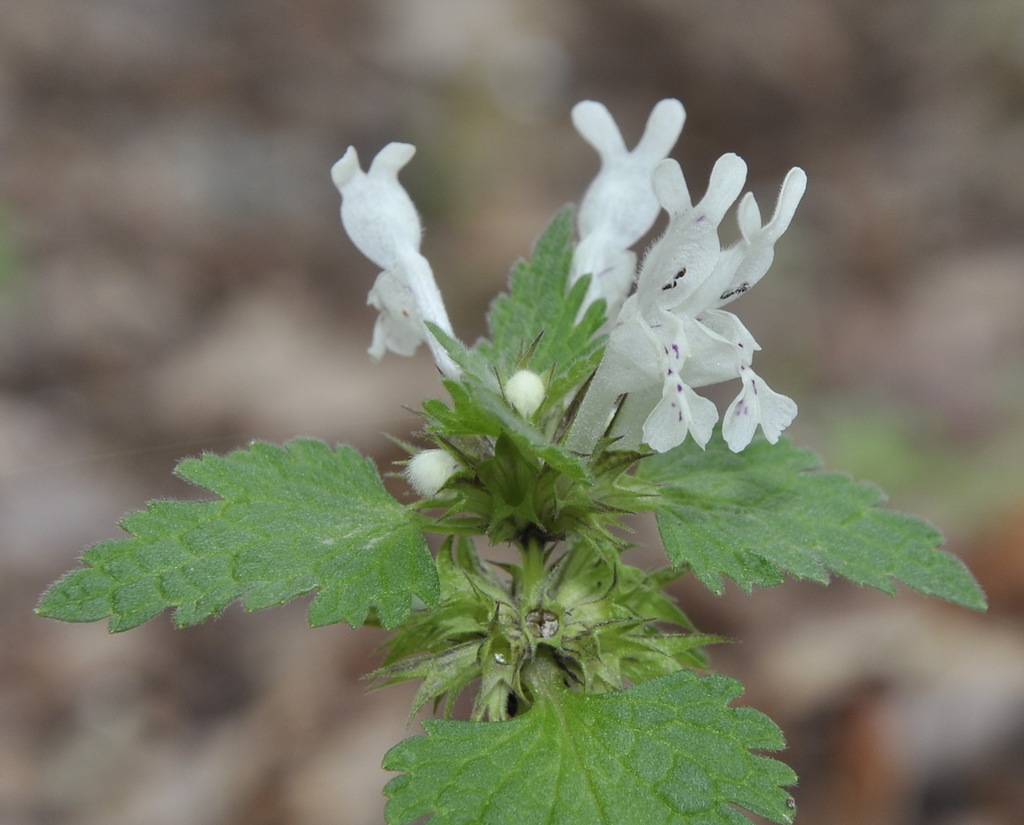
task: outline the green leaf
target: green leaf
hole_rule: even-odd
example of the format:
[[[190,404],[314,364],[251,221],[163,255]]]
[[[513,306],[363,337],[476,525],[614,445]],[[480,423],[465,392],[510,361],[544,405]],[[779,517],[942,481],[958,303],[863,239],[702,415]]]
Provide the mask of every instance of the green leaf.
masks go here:
[[[778,585],[786,574],[826,583],[832,571],[850,580],[894,594],[897,580],[918,591],[974,609],[984,609],[986,599],[960,560],[938,549],[942,539],[936,530],[919,519],[877,507],[885,497],[876,487],[837,474],[810,472],[820,464],[811,452],[794,448],[786,439],[773,446],[759,439],[738,455],[731,452],[717,433],[704,452],[688,442],[666,453],[643,459],[636,475],[659,486],[661,495],[651,499],[668,557],[675,565],[688,565],[710,590],[721,594],[724,574],[748,591],[754,586]]]
[[[516,360],[536,342],[529,367],[539,373],[556,366],[556,378],[595,351],[601,343],[593,338],[605,319],[604,301],[595,302],[578,318],[587,290],[587,281],[581,279],[568,289],[568,281],[572,258],[573,209],[566,208],[558,213],[537,243],[530,261],[518,263],[512,273],[509,294],[503,294],[494,301],[488,314],[491,342],[483,341],[477,346],[495,363],[511,372]],[[577,375],[572,378],[577,383],[583,379]]]
[[[122,520],[122,527],[134,537],[95,545],[82,556],[85,566],[53,584],[36,610],[42,615],[67,621],[93,621],[109,617],[111,631],[127,630],[172,607],[177,626],[195,625],[240,597],[249,611],[284,603],[301,594],[318,591],[308,611],[312,626],[346,621],[354,627],[362,624],[373,606],[385,627],[394,627],[408,615],[414,593],[432,607],[440,597],[436,568],[413,514],[387,493],[373,464],[348,445],[333,450],[319,440],[299,439],[283,448],[261,442],[223,457],[208,455],[179,463],[178,475],[221,496],[219,501],[193,503],[158,501]]]
[[[735,825],[747,822],[737,806],[780,823],[791,823],[795,812],[785,787],[796,782],[795,774],[781,762],[749,752],[753,750],[775,751],[785,746],[780,731],[766,716],[750,708],[727,706],[743,692],[737,681],[721,676],[699,678],[689,671],[680,671],[623,691],[599,695],[565,693],[539,701],[522,716],[503,723],[425,721],[426,734],[401,742],[385,755],[384,768],[404,773],[388,782],[386,817],[389,825],[403,825],[432,814],[431,825],[506,825],[510,823],[557,823],[563,825]]]

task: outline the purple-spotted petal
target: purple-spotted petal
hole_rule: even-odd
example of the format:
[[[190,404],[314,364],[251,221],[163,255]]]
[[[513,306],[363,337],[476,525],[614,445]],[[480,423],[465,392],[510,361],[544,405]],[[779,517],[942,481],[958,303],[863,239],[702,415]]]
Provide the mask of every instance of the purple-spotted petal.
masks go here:
[[[797,406],[791,399],[770,389],[766,383],[748,367],[744,367],[741,372],[743,386],[740,393],[727,410],[723,419],[723,435],[732,452],[739,452],[749,445],[759,425],[767,438],[771,444],[777,442],[783,430],[791,424],[797,413]]]

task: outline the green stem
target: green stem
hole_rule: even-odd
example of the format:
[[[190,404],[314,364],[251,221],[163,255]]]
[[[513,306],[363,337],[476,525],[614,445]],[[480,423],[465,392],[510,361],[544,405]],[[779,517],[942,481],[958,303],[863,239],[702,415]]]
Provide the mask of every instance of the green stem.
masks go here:
[[[524,670],[523,677],[534,700],[541,697],[557,707],[559,699],[566,692],[565,681],[565,673],[554,661],[549,652],[545,651],[532,660]]]
[[[474,537],[479,537],[482,533],[478,519],[464,524],[453,520],[440,521],[434,520],[429,521],[423,518],[419,528],[421,532],[442,535],[456,535]]]
[[[523,602],[531,606],[539,604],[542,596],[541,592],[546,578],[546,569],[545,565],[546,555],[544,545],[535,538],[530,538],[521,549],[523,561],[522,565],[521,598]]]

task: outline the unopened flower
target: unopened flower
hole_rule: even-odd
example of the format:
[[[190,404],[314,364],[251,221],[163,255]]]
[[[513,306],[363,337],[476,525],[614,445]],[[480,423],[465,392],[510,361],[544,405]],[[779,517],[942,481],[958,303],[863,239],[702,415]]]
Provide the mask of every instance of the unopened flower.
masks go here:
[[[679,137],[685,118],[685,112],[679,100],[667,99],[659,102],[651,112],[643,135],[633,151],[627,150],[619,129],[606,107],[594,101],[582,101],[572,109],[572,119],[577,131],[600,154],[601,168],[582,199],[578,216],[580,240],[573,257],[571,283],[584,275],[592,275],[585,304],[601,298],[606,300],[610,317],[614,316],[628,293],[635,276],[636,256],[631,249],[650,229],[659,214],[660,206],[652,191],[651,176],[657,164],[667,156]]]
[[[436,495],[452,476],[456,472],[460,469],[460,465],[456,459],[442,449],[427,449],[411,457],[406,465],[405,474],[408,481],[415,491],[420,495],[427,498]]]
[[[419,252],[422,231],[417,210],[396,176],[415,153],[415,147],[401,143],[390,143],[379,152],[366,173],[361,170],[356,150],[351,146],[331,170],[332,178],[342,197],[341,216],[343,226],[356,247],[382,270],[368,296],[368,303],[379,311],[369,352],[377,360],[388,350],[403,355],[412,355],[422,341],[427,343],[439,368],[448,377],[458,377],[459,369],[426,326],[428,321],[449,335],[454,334],[428,261]]]
[[[753,194],[747,194],[738,205],[739,241],[722,251],[717,228],[743,187],[747,165],[731,153],[717,160],[705,196],[694,207],[680,168],[674,160],[661,161],[652,176],[655,195],[669,216],[669,226],[648,253],[639,272],[636,291],[625,302],[613,328],[604,357],[574,425],[570,441],[578,450],[591,446],[604,429],[616,398],[628,393],[615,426],[627,445],[645,443],[658,452],[668,451],[689,436],[704,447],[719,417],[714,405],[693,389],[738,377],[742,383],[741,393],[726,412],[722,432],[731,450],[739,451],[749,444],[758,425],[773,444],[797,414],[794,401],[771,390],[750,367],[757,342],[734,314],[720,309],[751,288],[765,274],[773,259],[775,242],[787,228],[807,185],[804,171],[793,168],[785,178],[772,219],[763,226]]]
[[[511,406],[525,418],[530,418],[539,407],[545,396],[546,389],[543,379],[536,373],[530,370],[522,369],[513,374],[504,385],[504,394]]]

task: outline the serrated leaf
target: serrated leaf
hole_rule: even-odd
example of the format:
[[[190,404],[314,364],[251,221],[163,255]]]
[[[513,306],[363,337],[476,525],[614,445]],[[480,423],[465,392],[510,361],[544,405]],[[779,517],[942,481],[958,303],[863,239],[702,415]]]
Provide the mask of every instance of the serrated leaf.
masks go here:
[[[738,454],[732,453],[716,433],[703,452],[688,442],[666,453],[643,459],[636,475],[659,486],[661,494],[651,500],[668,557],[675,565],[688,565],[709,590],[723,592],[723,574],[745,589],[781,583],[785,573],[825,583],[831,572],[891,594],[896,592],[896,581],[919,591],[974,609],[984,609],[986,599],[961,561],[938,549],[942,537],[933,527],[918,519],[878,507],[886,498],[876,487],[833,473],[812,472],[820,463],[810,451],[796,449],[785,439],[773,446],[760,439]]]
[[[413,594],[432,606],[440,594],[435,566],[413,514],[387,493],[373,464],[348,445],[334,450],[318,440],[298,439],[283,448],[261,442],[223,457],[209,455],[179,463],[178,475],[222,496],[213,502],[155,502],[121,522],[132,538],[98,544],[81,557],[86,566],[53,584],[36,611],[42,615],[69,621],[93,621],[109,617],[112,632],[132,628],[170,607],[178,626],[192,625],[218,613],[239,597],[250,611],[284,603],[301,594],[318,591],[308,613],[313,626],[345,621],[354,626],[362,624],[373,606],[385,627],[394,627],[409,614]]]
[[[569,290],[568,281],[572,258],[573,209],[567,207],[557,214],[536,244],[530,261],[517,263],[512,272],[509,293],[498,296],[487,315],[492,340],[479,343],[480,351],[507,368],[536,341],[530,367],[540,373],[557,364],[559,375],[596,349],[599,342],[592,340],[605,319],[604,302],[595,302],[578,318],[587,290],[587,282],[581,279]]]
[[[699,678],[689,671],[680,671],[623,691],[600,695],[566,693],[537,703],[522,716],[504,723],[425,721],[427,735],[407,739],[389,751],[384,760],[385,769],[404,772],[386,785],[388,825],[404,825],[427,815],[431,825],[506,825],[510,823],[557,823],[561,825],[735,825],[749,821],[736,808],[742,808],[781,823],[791,823],[795,812],[785,787],[797,781],[786,765],[750,751],[775,751],[785,746],[780,731],[766,716],[750,708],[728,706],[743,690],[737,681],[721,676]]]

